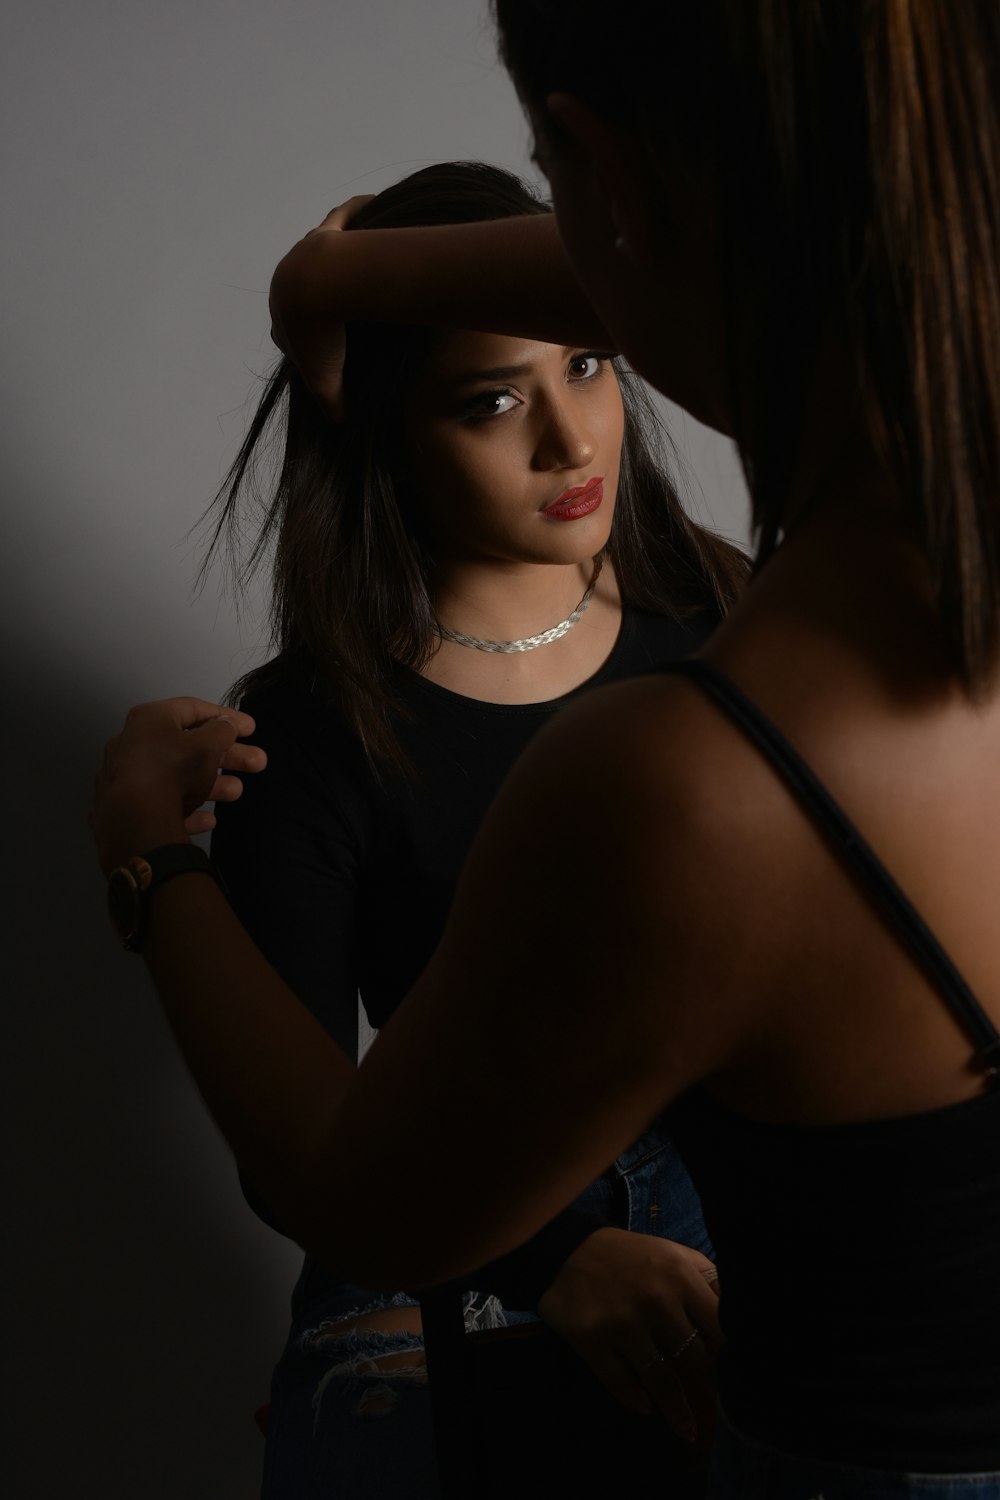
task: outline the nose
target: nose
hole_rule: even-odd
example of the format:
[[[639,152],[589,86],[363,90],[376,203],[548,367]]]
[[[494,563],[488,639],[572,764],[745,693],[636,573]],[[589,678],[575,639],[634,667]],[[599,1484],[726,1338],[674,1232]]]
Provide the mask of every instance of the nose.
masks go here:
[[[578,394],[564,385],[561,390],[550,392],[538,409],[538,423],[534,453],[534,467],[545,472],[562,469],[579,471],[589,467],[597,450],[597,441],[591,430],[589,415],[584,411]]]

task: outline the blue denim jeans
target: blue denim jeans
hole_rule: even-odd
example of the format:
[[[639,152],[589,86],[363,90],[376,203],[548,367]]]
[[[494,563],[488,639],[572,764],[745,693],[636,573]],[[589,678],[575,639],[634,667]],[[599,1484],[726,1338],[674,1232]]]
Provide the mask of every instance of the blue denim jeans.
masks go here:
[[[264,1465],[262,1500],[438,1500],[428,1387],[423,1366],[379,1370],[378,1355],[422,1351],[420,1334],[352,1328],[352,1318],[377,1309],[416,1305],[405,1293],[374,1293],[351,1286],[329,1284],[308,1259],[293,1299],[293,1322],[288,1342],[273,1376]],[[661,1127],[649,1131],[576,1201],[578,1206],[597,1210],[617,1226],[678,1241],[712,1254],[698,1199],[678,1153]],[[466,1329],[496,1327],[533,1319],[530,1313],[501,1307],[496,1298],[471,1293],[466,1296]],[[475,1495],[475,1476],[470,1476],[470,1497]]]
[[[717,1427],[709,1480],[708,1500],[1000,1500],[1000,1472],[951,1474],[902,1473],[803,1459],[763,1445],[738,1433],[722,1416]]]

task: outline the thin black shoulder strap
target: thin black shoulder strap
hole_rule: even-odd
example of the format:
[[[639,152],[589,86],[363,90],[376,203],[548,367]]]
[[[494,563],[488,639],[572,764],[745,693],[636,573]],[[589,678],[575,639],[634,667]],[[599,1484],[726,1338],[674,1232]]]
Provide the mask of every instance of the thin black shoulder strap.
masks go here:
[[[943,948],[881,861],[795,749],[768,718],[721,672],[698,658],[666,664],[661,670],[686,676],[704,690],[746,734],[773,765],[798,800],[806,808],[872,896],[966,1030],[984,1067],[995,1074],[1000,1065],[1000,1034]]]

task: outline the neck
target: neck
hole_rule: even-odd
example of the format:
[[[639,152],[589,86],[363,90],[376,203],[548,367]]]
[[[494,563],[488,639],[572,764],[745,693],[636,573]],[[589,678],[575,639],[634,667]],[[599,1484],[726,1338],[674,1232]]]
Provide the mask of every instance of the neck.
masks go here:
[[[950,675],[928,569],[906,502],[879,451],[870,415],[862,405],[850,350],[830,332],[822,342],[803,423],[796,465],[782,517],[783,540],[718,634],[718,646],[732,655],[732,667],[766,692],[767,664],[780,659],[788,669],[798,660],[802,692],[846,666],[875,675],[887,692],[936,692]]]
[[[804,701],[815,693],[830,695],[837,680],[865,678],[885,699],[917,701],[952,691],[952,671],[934,598],[929,567],[898,492],[876,463],[857,451],[843,456],[792,512],[782,542],[713,640],[747,688],[765,697],[776,660]]]
[[[440,637],[420,672],[427,678],[460,696],[494,703],[522,704],[552,701],[582,684],[603,666],[615,646],[621,623],[621,604],[613,569],[609,563],[603,569],[588,610],[566,634],[534,649],[503,654],[474,648]],[[432,583],[431,597],[441,626],[483,641],[516,641],[544,633],[562,622],[578,607],[590,583],[594,565],[589,561],[571,564],[464,564],[440,568]]]
[[[567,564],[538,564],[485,560],[444,562],[437,567],[431,579],[431,601],[440,624],[465,634],[498,641],[516,640],[545,631],[560,622],[577,607],[593,576],[593,561]]]

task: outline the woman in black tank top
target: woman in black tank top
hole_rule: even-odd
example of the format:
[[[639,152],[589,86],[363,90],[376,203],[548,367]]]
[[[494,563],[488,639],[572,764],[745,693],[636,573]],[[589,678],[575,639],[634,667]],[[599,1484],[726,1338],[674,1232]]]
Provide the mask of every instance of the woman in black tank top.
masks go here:
[[[756,580],[693,669],[599,692],[534,742],[505,785],[471,853],[442,946],[353,1081],[341,1058],[311,1033],[293,998],[268,974],[209,880],[171,881],[150,905],[147,959],[190,1061],[225,1130],[303,1240],[353,1278],[411,1284],[447,1278],[522,1241],[665,1109],[702,1193],[722,1276],[721,1420],[714,1483],[720,1496],[1000,1496],[1000,1095],[994,1090],[1000,993],[995,893],[1000,886],[1000,211],[1000,8],[977,0],[814,0],[810,5],[624,0],[609,17],[597,0],[494,0],[504,49],[553,192],[563,245],[539,222],[431,232],[411,242],[414,303],[429,321],[475,324],[622,350],[660,389],[737,440],[750,483],[759,548]],[[202,724],[214,707],[175,703],[144,708],[110,747],[94,819],[105,868],[155,843],[184,842],[183,817],[207,791],[243,724]],[[285,309],[290,348],[310,359],[310,320],[329,314],[337,278],[378,279],[382,249],[375,235],[362,264],[331,243],[292,253],[301,297]],[[676,1390],[712,1358],[693,1307],[649,1357]],[[391,1144],[375,1102],[392,1097],[406,1129],[392,1205],[365,1194]],[[233,987],[254,1021],[240,1081],[224,1069]],[[419,1196],[426,1230],[394,1256],[390,1223]],[[421,1168],[445,1153],[453,1170],[439,1189]],[[188,934],[211,938],[212,963],[186,952]],[[261,1090],[275,1099],[270,1131],[256,1124]],[[472,967],[482,975],[473,1009],[460,992]],[[434,1052],[434,1097],[418,1079]]]

